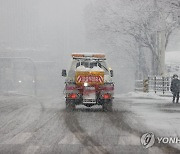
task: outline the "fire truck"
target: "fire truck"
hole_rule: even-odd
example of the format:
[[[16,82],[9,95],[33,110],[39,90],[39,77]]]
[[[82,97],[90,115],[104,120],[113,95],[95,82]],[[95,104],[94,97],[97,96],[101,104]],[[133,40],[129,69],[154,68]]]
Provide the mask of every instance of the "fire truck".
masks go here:
[[[65,89],[66,109],[69,110],[74,110],[77,104],[78,105],[84,105],[88,107],[92,107],[94,105],[101,105],[104,111],[112,111],[112,104],[114,92],[114,83],[112,79],[113,75],[113,70],[107,65],[106,60],[105,54],[89,54],[75,53],[73,54],[72,55],[72,63],[70,68],[68,72],[66,70],[62,70],[62,76],[66,77],[65,82]]]

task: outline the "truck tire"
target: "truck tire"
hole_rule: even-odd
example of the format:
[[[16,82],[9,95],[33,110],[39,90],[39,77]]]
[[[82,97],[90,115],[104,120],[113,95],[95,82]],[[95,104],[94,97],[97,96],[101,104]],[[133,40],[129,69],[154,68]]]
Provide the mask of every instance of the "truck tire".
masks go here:
[[[112,100],[110,100],[108,101],[103,103],[102,105],[103,111],[110,111],[111,113],[112,109]]]
[[[75,103],[71,101],[66,101],[66,110],[69,111],[73,111],[75,108]]]

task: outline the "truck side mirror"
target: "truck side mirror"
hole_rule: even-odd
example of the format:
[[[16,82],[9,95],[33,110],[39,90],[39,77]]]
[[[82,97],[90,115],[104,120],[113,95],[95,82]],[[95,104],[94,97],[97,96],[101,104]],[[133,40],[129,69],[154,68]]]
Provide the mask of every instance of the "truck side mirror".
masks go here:
[[[113,77],[114,75],[113,70],[110,70],[110,76]]]
[[[62,71],[62,76],[65,77],[67,76],[66,70],[64,68]]]

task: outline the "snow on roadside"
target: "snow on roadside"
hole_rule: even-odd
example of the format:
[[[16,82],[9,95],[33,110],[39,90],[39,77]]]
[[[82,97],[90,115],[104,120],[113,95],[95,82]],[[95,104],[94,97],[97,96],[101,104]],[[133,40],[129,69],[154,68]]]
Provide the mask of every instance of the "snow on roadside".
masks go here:
[[[146,129],[144,133],[149,132],[154,132],[156,136],[163,137],[179,137],[180,139],[180,104],[174,104],[171,102],[173,98],[169,97],[161,97],[155,94],[150,93],[132,92],[131,93],[120,95],[116,95],[116,98],[124,99],[129,100],[128,102],[130,107],[129,110],[131,110],[136,115],[140,118],[142,123]],[[170,145],[179,149],[180,149],[180,144],[170,144]]]
[[[165,97],[164,98],[160,96],[159,95],[154,93],[155,92],[150,93],[138,92],[128,92],[130,93],[122,94],[116,94],[115,97],[118,98],[126,97],[129,98],[138,98],[153,99],[160,99],[164,100],[165,99],[169,99]]]

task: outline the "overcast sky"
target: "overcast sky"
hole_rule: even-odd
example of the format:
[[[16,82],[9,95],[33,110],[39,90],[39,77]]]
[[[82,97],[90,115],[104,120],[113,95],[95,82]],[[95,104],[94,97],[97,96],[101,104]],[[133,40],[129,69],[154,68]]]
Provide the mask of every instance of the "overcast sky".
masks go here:
[[[63,57],[63,55],[67,56],[72,52],[78,52],[86,50],[86,37],[84,24],[83,19],[83,12],[85,7],[91,0],[0,0],[0,49],[6,48],[14,50],[21,49],[35,49],[44,51],[44,57],[52,58],[55,57]]]
[[[86,38],[86,32],[84,23],[83,18],[84,10],[87,4],[94,0],[0,0],[0,53],[5,50],[12,51],[10,52],[19,53],[16,51],[20,51],[24,54],[23,56],[29,57],[36,61],[53,61],[58,62],[60,69],[68,69],[71,62],[71,53],[76,52],[99,52],[98,49],[89,43]],[[168,47],[168,51],[176,50],[180,50],[180,38],[179,36],[180,32],[174,32],[171,37]],[[134,74],[131,67],[124,68],[124,72],[121,68],[121,78],[123,79]],[[114,67],[115,72],[120,69],[120,66],[116,66],[117,64],[111,59],[110,65]],[[120,79],[117,77],[117,81]],[[127,88],[127,85],[123,86]],[[131,74],[127,73],[131,72]]]

